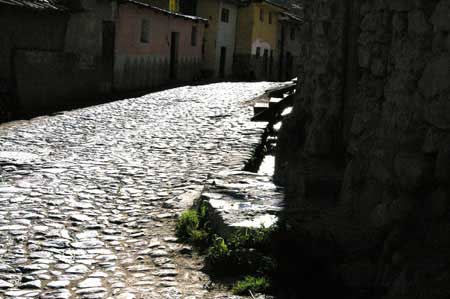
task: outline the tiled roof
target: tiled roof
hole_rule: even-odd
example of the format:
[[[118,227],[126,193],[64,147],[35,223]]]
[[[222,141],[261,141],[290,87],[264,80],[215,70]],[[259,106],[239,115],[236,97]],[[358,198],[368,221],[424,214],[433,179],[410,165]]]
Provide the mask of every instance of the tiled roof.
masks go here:
[[[67,11],[70,9],[65,5],[65,1],[57,0],[0,0],[0,5],[8,5],[38,10],[50,10],[63,11]]]
[[[131,3],[140,6],[148,8],[160,13],[167,15],[171,15],[173,16],[182,18],[198,22],[199,21],[207,23],[208,21],[209,20],[196,16],[191,16],[173,12],[163,9],[153,6],[149,4],[134,0],[124,0],[123,2],[127,3]]]

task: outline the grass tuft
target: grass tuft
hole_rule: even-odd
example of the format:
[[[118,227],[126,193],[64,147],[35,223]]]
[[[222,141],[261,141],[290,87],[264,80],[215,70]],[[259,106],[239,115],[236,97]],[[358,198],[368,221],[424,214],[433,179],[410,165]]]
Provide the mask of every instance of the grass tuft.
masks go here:
[[[237,282],[234,286],[232,290],[234,295],[250,295],[254,293],[267,293],[270,289],[271,286],[269,282],[266,278],[262,277],[246,276],[244,280],[240,281]]]

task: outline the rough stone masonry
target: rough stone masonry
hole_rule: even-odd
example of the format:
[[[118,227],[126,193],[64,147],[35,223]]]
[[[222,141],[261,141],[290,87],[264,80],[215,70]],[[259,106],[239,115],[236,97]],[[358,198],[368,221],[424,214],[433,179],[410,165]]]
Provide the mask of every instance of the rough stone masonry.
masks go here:
[[[333,267],[352,289],[375,289],[379,298],[448,298],[450,294],[450,94],[450,0],[305,0],[305,24],[302,35],[305,40],[303,67],[300,71],[298,92],[293,112],[281,130],[276,175],[277,181],[286,186],[290,208],[295,210],[297,216],[287,220],[315,235],[330,234],[343,254]],[[308,218],[300,215],[315,215]]]

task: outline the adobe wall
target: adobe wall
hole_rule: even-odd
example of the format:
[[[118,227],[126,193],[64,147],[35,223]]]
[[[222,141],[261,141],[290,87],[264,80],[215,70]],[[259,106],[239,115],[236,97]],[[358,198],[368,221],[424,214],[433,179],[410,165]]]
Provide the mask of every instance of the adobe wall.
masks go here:
[[[202,55],[201,51],[205,25],[201,22],[196,22],[155,12],[150,9],[143,9],[130,4],[120,5],[118,13],[114,74],[114,86],[116,90],[143,90],[169,83],[170,67],[170,52],[171,32],[179,32],[179,59],[177,81],[191,81],[199,75]],[[140,42],[141,24],[143,19],[148,19],[150,31],[148,44]],[[192,26],[197,26],[197,41],[196,46],[191,46],[191,36]]]
[[[287,188],[288,215],[286,221],[298,229],[307,231],[315,236],[328,235],[340,252],[339,258],[331,251],[327,252],[335,263],[333,268],[352,289],[373,290],[377,298],[448,298],[450,281],[449,267],[450,253],[450,0],[364,0],[305,0],[305,23],[303,37],[306,45],[299,74],[299,85],[293,112],[281,128],[276,165],[276,180]]]

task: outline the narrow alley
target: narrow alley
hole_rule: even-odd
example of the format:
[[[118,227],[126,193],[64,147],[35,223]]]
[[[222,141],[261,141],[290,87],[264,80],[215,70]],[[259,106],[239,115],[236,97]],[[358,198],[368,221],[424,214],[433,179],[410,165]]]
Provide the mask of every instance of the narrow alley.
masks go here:
[[[200,271],[202,264],[188,246],[177,243],[173,233],[176,215],[183,208],[172,203],[199,190],[209,174],[225,169],[242,169],[259,140],[265,123],[251,123],[252,109],[248,102],[275,84],[269,83],[220,83],[209,85],[177,88],[140,97],[34,119],[4,124],[0,126],[0,278],[0,298],[175,298],[233,298],[229,295],[208,291],[208,277]]]

